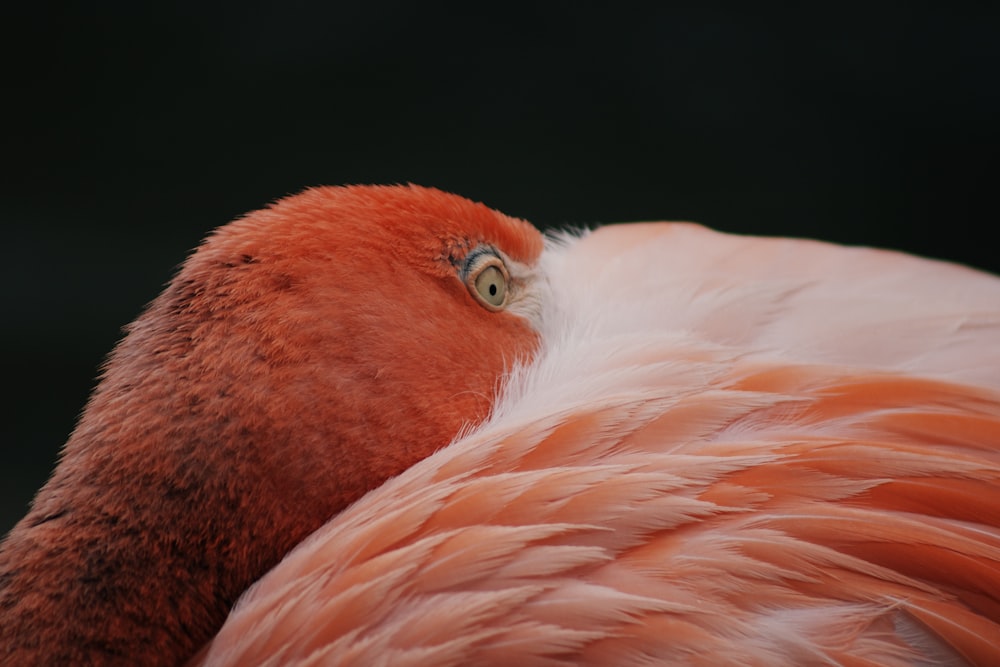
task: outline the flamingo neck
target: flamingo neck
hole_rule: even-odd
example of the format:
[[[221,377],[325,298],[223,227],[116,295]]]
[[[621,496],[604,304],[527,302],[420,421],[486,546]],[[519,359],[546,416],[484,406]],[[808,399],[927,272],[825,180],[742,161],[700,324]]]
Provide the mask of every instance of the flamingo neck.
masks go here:
[[[459,429],[464,414],[481,420],[490,406],[479,391],[452,401],[453,412],[437,411],[438,421],[418,418],[422,405],[408,407],[407,419],[384,417],[402,404],[394,385],[380,395],[358,383],[339,399],[328,383],[347,381],[335,372],[308,374],[279,358],[243,364],[241,373],[220,385],[220,371],[197,366],[198,354],[175,354],[162,367],[153,362],[163,338],[131,336],[117,349],[51,479],[37,495],[31,510],[0,544],[0,664],[118,664],[177,665],[189,659],[218,631],[236,599],[294,546],[354,500],[447,443]],[[441,395],[413,393],[428,404],[444,404]],[[212,377],[211,383],[190,379]],[[319,408],[315,396],[326,397]]]
[[[237,597],[303,537],[323,523],[329,513],[289,518],[272,499],[241,497],[240,480],[247,472],[234,467],[227,479],[213,479],[206,490],[162,480],[134,468],[87,466],[71,445],[70,454],[38,496],[30,513],[10,532],[0,552],[0,664],[104,664],[133,663],[173,665],[187,660],[221,625]],[[105,443],[72,443],[96,459],[111,448]],[[271,515],[253,507],[260,502],[276,510]]]

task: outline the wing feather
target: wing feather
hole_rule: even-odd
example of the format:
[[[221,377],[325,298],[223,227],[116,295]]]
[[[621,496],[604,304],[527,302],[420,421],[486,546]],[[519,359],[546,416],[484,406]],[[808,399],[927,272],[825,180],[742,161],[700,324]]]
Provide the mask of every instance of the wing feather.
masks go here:
[[[960,267],[882,251],[842,248],[814,242],[726,236],[693,225],[647,224],[612,228],[554,242],[544,259],[550,292],[542,324],[544,349],[531,368],[515,369],[490,421],[373,492],[327,524],[245,595],[214,642],[199,656],[204,664],[264,664],[268,650],[285,664],[804,665],[1000,664],[1000,279]]]

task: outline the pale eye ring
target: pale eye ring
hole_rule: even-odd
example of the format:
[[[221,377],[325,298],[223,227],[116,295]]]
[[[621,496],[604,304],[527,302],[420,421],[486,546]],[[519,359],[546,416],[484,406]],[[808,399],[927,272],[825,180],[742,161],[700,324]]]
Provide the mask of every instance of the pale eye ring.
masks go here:
[[[482,305],[489,310],[496,311],[502,310],[506,306],[509,294],[510,276],[502,260],[490,251],[472,258],[467,273],[466,285],[472,295]]]

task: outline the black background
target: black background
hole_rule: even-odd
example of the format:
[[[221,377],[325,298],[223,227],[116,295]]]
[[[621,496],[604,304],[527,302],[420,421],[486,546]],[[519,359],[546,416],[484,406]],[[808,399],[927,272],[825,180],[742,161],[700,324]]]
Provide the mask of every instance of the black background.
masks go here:
[[[1000,271],[993,231],[1000,113],[1000,4],[792,3],[770,9],[758,3],[656,3],[664,6],[628,12],[626,4],[540,3],[533,5],[423,2],[286,3],[25,3],[2,10],[2,194],[4,413],[0,438],[0,534],[22,514],[32,493],[45,479],[93,384],[98,365],[130,321],[210,228],[279,197],[314,184],[413,182],[455,191],[543,226],[642,219],[691,219],[729,231],[816,237],[843,243],[887,246]]]

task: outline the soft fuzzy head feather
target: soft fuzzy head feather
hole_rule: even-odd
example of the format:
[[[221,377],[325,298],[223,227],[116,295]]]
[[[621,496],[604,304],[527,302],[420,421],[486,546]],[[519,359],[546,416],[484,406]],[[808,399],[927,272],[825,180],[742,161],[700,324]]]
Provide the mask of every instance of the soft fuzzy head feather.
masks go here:
[[[537,298],[530,268],[542,250],[541,235],[528,224],[459,197],[419,187],[352,187],[312,189],[224,226],[204,242],[118,345],[51,481],[39,494],[30,513],[7,538],[0,556],[0,605],[5,615],[0,644],[20,659],[37,650],[43,662],[139,654],[171,663],[189,655],[213,633],[237,596],[291,547],[361,495],[446,444],[464,427],[487,417],[506,368],[533,355],[538,338],[531,323]],[[510,308],[496,312],[478,303],[466,285],[466,256],[479,247],[496,253],[510,270]]]

